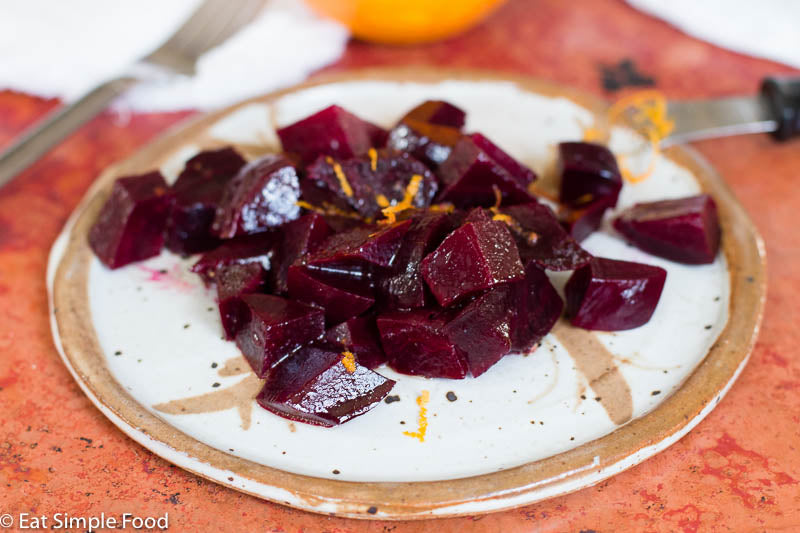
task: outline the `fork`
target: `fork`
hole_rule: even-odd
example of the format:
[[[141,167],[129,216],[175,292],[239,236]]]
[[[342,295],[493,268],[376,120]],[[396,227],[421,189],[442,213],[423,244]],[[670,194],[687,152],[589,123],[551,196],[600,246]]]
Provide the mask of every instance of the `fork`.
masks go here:
[[[119,77],[106,81],[88,92],[78,100],[57,110],[24,132],[21,138],[0,155],[0,188],[33,163],[72,132],[103,110],[114,98],[141,81],[165,74],[192,76],[195,72],[196,62],[203,53],[220,44],[253,19],[266,0],[205,0],[177,31],[157,49],[137,62]]]

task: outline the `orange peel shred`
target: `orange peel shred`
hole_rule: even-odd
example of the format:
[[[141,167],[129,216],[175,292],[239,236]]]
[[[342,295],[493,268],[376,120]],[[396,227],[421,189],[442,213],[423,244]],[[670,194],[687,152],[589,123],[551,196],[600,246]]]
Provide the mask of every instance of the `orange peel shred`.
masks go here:
[[[410,437],[418,439],[420,442],[424,442],[428,426],[427,415],[427,408],[426,406],[430,399],[430,394],[428,390],[423,390],[420,395],[416,398],[416,402],[419,407],[418,420],[418,430],[413,432],[409,431],[404,431],[403,434]]]

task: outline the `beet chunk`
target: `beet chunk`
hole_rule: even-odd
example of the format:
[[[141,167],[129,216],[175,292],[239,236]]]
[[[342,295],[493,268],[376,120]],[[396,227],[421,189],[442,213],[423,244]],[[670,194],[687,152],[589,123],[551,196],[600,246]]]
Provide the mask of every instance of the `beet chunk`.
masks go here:
[[[446,316],[433,309],[421,309],[408,312],[393,312],[380,315],[377,319],[377,325],[380,332],[382,345],[386,354],[389,366],[401,373],[429,377],[438,377],[456,379],[464,379],[468,370],[467,362],[463,354],[443,330],[447,324]]]
[[[534,262],[541,268],[557,271],[572,270],[587,264],[591,257],[567,232],[549,207],[538,202],[531,202],[501,209],[501,213],[510,216],[513,220],[511,229],[516,241],[523,264],[529,260]]]
[[[406,117],[399,122],[389,133],[387,147],[393,150],[410,153],[416,158],[435,170],[449,157],[454,147],[462,137],[460,130],[453,127],[435,124],[412,118]]]
[[[720,243],[720,230],[716,204],[711,196],[704,194],[685,198],[637,204],[623,212],[614,222],[614,227],[636,246],[648,253],[679,262],[691,264],[704,264],[713,262],[717,254]]]
[[[615,158],[608,148],[598,144],[582,142],[565,142],[559,144],[559,152],[558,173],[561,177],[560,192],[560,201],[572,207],[581,207],[591,203],[600,198],[607,198],[610,206],[615,207],[622,185],[622,178]]]
[[[327,276],[321,272],[315,272],[299,265],[289,266],[288,273],[288,286],[289,298],[321,307],[325,310],[326,322],[331,325],[335,325],[360,314],[370,308],[374,303],[373,290],[364,282],[360,282],[355,279],[331,276]]]
[[[600,258],[593,258],[589,264],[575,271],[566,285],[567,312],[573,325],[587,329],[609,331],[624,330],[639,327],[649,321],[658,303],[666,278],[666,271],[661,268],[639,263]]]
[[[564,303],[544,272],[537,265],[533,260],[526,264],[524,279],[509,285],[509,293],[508,306],[511,311],[510,326],[512,350],[527,353],[546,335],[551,331],[564,309]]]
[[[401,120],[401,122],[408,119],[420,121],[431,124],[461,129],[464,125],[466,114],[463,110],[445,101],[432,100],[428,100],[409,111]]]
[[[430,253],[422,260],[420,270],[427,284],[440,305],[448,306],[475,292],[486,289],[501,283],[518,280],[524,276],[524,270],[521,263],[516,245],[507,227],[503,222],[491,220],[484,210],[476,209],[471,212],[463,225],[448,235],[434,252]]]
[[[193,187],[205,182],[218,180],[227,181],[237,174],[246,163],[243,157],[231,147],[221,148],[223,149],[203,151],[186,161],[184,168],[173,185],[173,190],[177,191]]]
[[[262,378],[268,374],[270,369],[301,347],[322,337],[324,333],[324,313],[321,309],[275,296],[263,294],[250,294],[241,297],[241,301],[245,304],[244,323],[236,335],[236,343],[255,373]]]
[[[226,339],[232,340],[247,320],[248,314],[246,306],[241,300],[242,295],[258,292],[265,287],[265,271],[260,263],[246,263],[225,265],[218,268],[215,277],[217,285],[218,302],[221,319]]]
[[[213,250],[206,253],[193,265],[191,270],[199,275],[206,286],[212,285],[215,281],[216,274],[220,267],[236,264],[247,264],[254,263],[259,265],[264,272],[270,271],[273,267],[276,249],[279,243],[278,236],[274,231],[240,237],[226,241],[220,246]]]
[[[343,423],[370,410],[388,394],[396,383],[357,363],[347,366],[342,362],[343,356],[337,349],[323,344],[315,344],[301,349],[275,367],[268,376],[264,386],[256,399],[263,408],[285,418],[316,425],[329,427]]]
[[[325,188],[365,218],[376,219],[381,213],[382,208],[398,203],[404,199],[406,189],[415,174],[421,176],[421,181],[411,203],[415,207],[422,208],[430,205],[438,189],[438,182],[426,165],[407,153],[397,153],[380,150],[368,155],[338,161],[328,156],[320,156],[307,170],[307,177],[317,185]],[[379,196],[387,202],[382,205],[378,203]]]
[[[341,159],[366,154],[370,147],[381,147],[386,143],[387,132],[381,128],[364,120],[336,105],[332,105],[308,117],[288,126],[278,129],[277,133],[286,152],[297,154],[305,164],[309,164],[322,154]]]
[[[325,337],[328,342],[341,345],[343,349],[354,353],[359,364],[369,369],[373,369],[386,362],[386,357],[380,344],[379,332],[374,317],[365,316],[352,318],[327,331]]]
[[[314,253],[320,246],[333,232],[323,217],[316,213],[310,213],[294,221],[288,222],[279,228],[282,235],[282,241],[271,278],[273,291],[279,294],[285,294],[288,290],[287,278],[289,266],[305,255]]]
[[[563,214],[563,218],[564,224],[570,234],[577,242],[581,242],[600,227],[605,213],[612,206],[610,197],[602,197],[580,208],[571,209],[567,208]]]
[[[532,171],[522,165],[482,135],[475,133],[462,139],[456,144],[447,160],[439,167],[438,174],[446,187],[437,199],[442,202],[450,202],[459,207],[481,206],[486,207],[492,206],[496,201],[495,190],[499,190],[502,196],[502,203],[506,205],[529,202],[534,200],[526,187],[537,178]]]
[[[296,205],[300,194],[298,177],[295,167],[285,156],[269,154],[246,165],[227,185],[217,210],[213,226],[214,233],[222,238],[227,239],[240,235],[258,233],[270,228],[298,218],[300,214],[300,208]]]
[[[142,175],[119,178],[114,182],[110,195],[89,232],[89,244],[97,256],[107,267],[114,269],[158,255],[164,242],[164,234],[173,198],[162,175],[157,171]]]

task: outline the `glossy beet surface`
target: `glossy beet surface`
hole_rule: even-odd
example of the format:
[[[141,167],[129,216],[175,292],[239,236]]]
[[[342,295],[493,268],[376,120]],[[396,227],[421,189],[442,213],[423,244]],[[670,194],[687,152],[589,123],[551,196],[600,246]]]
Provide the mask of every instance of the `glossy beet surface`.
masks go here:
[[[447,126],[459,129],[463,127],[466,116],[465,112],[456,106],[445,101],[429,100],[414,108],[405,115],[401,121],[409,119],[442,126]]]
[[[539,267],[532,261],[526,264],[524,279],[509,285],[508,307],[510,311],[511,350],[527,353],[551,330],[562,313],[564,308],[564,303],[544,272]]]
[[[264,233],[241,237],[229,240],[213,250],[206,253],[193,265],[191,270],[199,275],[207,286],[214,283],[216,274],[220,267],[235,264],[243,264],[256,263],[266,272],[272,269],[277,247],[280,242],[280,236],[274,232],[266,232]]]
[[[272,412],[286,418],[311,424],[330,427],[347,421],[368,411],[384,398],[394,386],[394,382],[357,363],[349,367],[342,362],[343,354],[335,347],[323,343],[304,347],[278,365],[269,373],[263,388],[256,398],[259,405]]]
[[[312,163],[319,155],[326,155],[339,159],[346,159],[354,156],[366,154],[369,149],[383,147],[386,141],[386,131],[337,106],[333,105],[291,125],[278,129],[277,133],[286,152],[297,154],[305,164]]]
[[[598,198],[598,199],[579,208],[565,209],[563,215],[564,225],[567,229],[569,233],[577,242],[581,242],[594,232],[598,230],[602,223],[603,218],[607,210],[612,207],[610,198]]]
[[[462,137],[461,131],[457,128],[427,122],[411,118],[405,118],[389,132],[387,147],[393,150],[409,153],[435,170],[449,157],[454,147]]]
[[[610,331],[625,330],[639,327],[649,321],[658,303],[666,278],[666,271],[662,268],[639,263],[600,258],[594,258],[588,265],[574,272],[566,285],[567,313],[573,325],[587,329]]]
[[[241,263],[225,265],[218,268],[215,275],[220,315],[224,332],[227,339],[232,340],[247,320],[248,312],[245,305],[240,298],[244,295],[260,291],[265,288],[265,271],[260,263]]]
[[[327,331],[325,337],[328,342],[341,345],[343,350],[353,352],[359,364],[369,369],[373,369],[386,362],[386,357],[382,348],[375,318],[370,316],[352,318]]]
[[[289,266],[301,258],[316,251],[332,233],[332,229],[321,215],[314,213],[310,213],[296,220],[284,224],[281,228],[282,239],[278,249],[277,256],[271,277],[273,291],[278,294],[285,294],[288,290],[287,278]]]
[[[303,346],[322,337],[324,333],[324,311],[318,308],[279,297],[265,294],[242,295],[241,300],[246,306],[243,319],[244,323],[236,335],[236,343],[255,373],[260,377],[265,377],[272,367]]]
[[[707,195],[697,195],[692,197],[637,204],[621,213],[614,223],[614,227],[637,247],[649,253],[675,261],[690,264],[699,264],[712,263],[718,253],[721,235],[716,205],[713,199]]]
[[[300,209],[297,204],[300,194],[298,175],[294,166],[285,156],[269,154],[248,164],[227,184],[213,223],[213,231],[217,236],[226,239],[241,235],[258,233],[300,217]]]
[[[96,256],[109,268],[117,268],[158,255],[163,245],[164,235],[173,198],[162,176],[158,171],[143,175],[120,178],[114,183],[110,195],[89,232],[89,243]]]
[[[362,277],[371,266],[390,267],[393,263],[405,236],[411,225],[411,221],[408,220],[385,226],[368,226],[358,227],[346,232],[333,235],[324,242],[316,252],[310,255],[305,262],[310,268],[356,277]]]
[[[288,269],[288,294],[291,299],[322,307],[325,311],[327,325],[335,325],[360,314],[370,308],[375,303],[373,292],[369,284],[352,278],[328,275],[323,272],[310,270],[306,266],[294,265]]]
[[[582,142],[567,142],[559,144],[559,174],[561,179],[560,190],[560,202],[573,207],[581,207],[591,203],[601,198],[607,199],[612,207],[615,206],[622,186],[622,178],[615,158],[608,148],[598,144]]]

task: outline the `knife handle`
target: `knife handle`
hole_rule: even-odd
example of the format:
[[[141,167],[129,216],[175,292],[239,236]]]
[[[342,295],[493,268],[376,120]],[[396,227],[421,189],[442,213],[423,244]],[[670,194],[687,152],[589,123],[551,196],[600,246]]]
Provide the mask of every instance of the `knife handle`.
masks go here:
[[[761,88],[761,93],[767,102],[778,126],[772,133],[777,140],[785,140],[800,134],[800,77],[769,77],[764,79]]]

